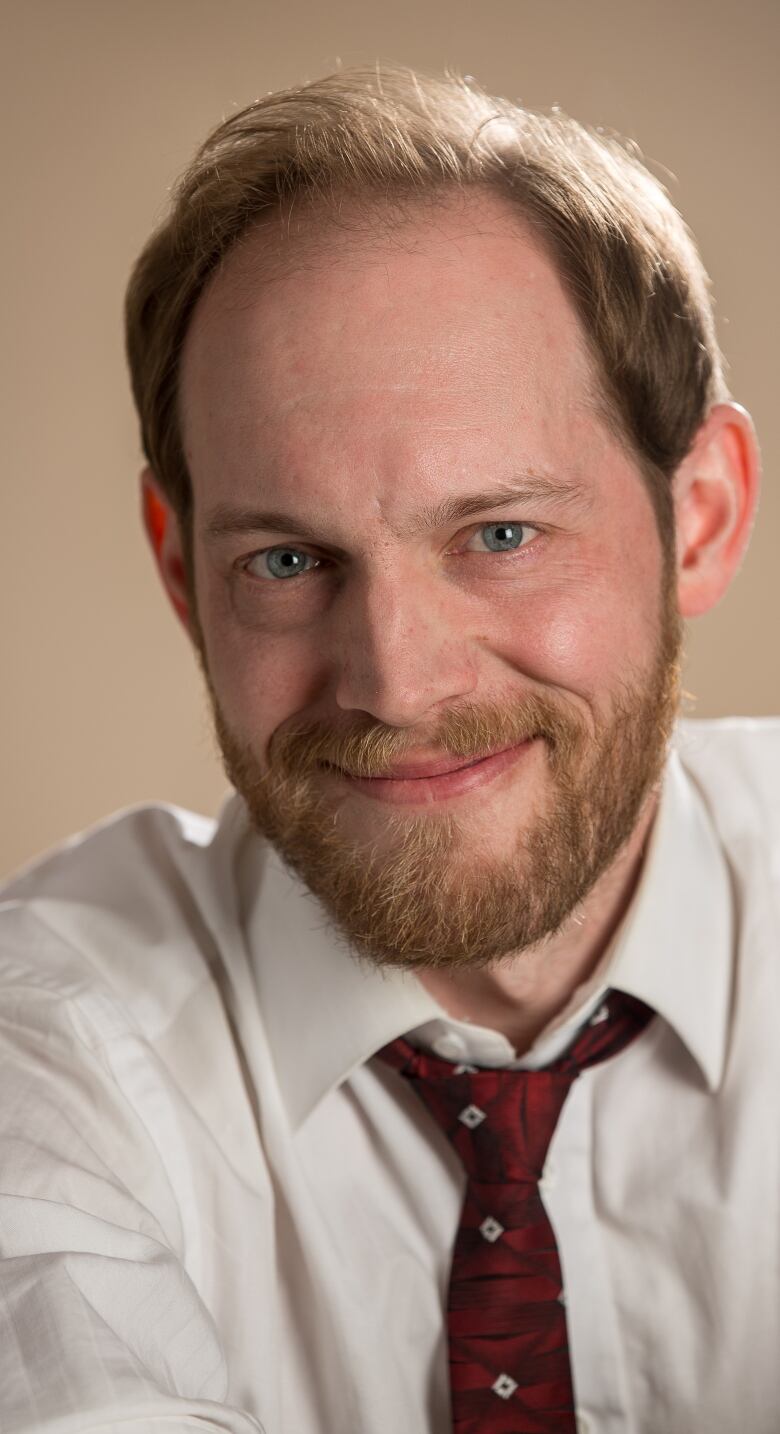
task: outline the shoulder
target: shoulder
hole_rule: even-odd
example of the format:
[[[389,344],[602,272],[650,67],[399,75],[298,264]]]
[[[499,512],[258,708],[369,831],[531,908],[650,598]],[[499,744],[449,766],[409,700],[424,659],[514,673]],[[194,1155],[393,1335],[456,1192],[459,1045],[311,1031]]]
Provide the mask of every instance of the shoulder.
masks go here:
[[[698,787],[721,833],[731,840],[749,843],[758,840],[763,848],[780,844],[780,718],[729,717],[714,719],[686,719],[678,724],[673,745],[688,775]]]
[[[227,803],[219,822],[172,806],[150,804],[122,811],[51,850],[0,887],[0,986],[35,994],[104,1002],[104,1016],[115,1003],[152,1035],[163,1028],[199,983],[206,979],[218,956],[220,931],[236,921],[231,877],[235,848],[243,830],[243,810],[235,798]]]
[[[685,766],[694,774],[705,780],[721,782],[734,790],[739,787],[765,794],[774,805],[780,798],[780,717],[727,717],[712,719],[686,719],[679,722],[676,731],[675,746]]]

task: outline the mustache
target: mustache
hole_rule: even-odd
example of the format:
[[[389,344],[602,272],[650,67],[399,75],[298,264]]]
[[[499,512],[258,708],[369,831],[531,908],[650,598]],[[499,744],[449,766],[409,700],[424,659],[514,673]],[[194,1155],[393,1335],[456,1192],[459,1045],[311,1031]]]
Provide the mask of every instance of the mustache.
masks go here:
[[[334,766],[354,777],[381,777],[395,763],[424,747],[444,756],[469,761],[537,737],[545,738],[551,748],[553,760],[568,761],[585,736],[582,720],[545,697],[533,694],[513,704],[463,703],[445,713],[435,726],[424,730],[390,727],[367,716],[353,719],[348,725],[339,728],[325,722],[310,722],[291,727],[273,735],[268,751],[270,769],[300,778],[311,774],[321,767]]]

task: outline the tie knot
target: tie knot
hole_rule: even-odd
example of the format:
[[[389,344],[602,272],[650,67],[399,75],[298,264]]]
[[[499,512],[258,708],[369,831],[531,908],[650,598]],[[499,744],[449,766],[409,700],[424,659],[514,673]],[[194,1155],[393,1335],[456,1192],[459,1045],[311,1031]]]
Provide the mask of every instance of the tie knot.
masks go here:
[[[565,1056],[541,1070],[479,1068],[467,1063],[454,1064],[416,1049],[402,1036],[377,1052],[378,1057],[402,1073],[454,1146],[469,1176],[482,1182],[537,1181],[541,1175],[549,1144],[571,1085],[583,1068],[601,1062],[620,1051],[645,1027],[653,1012],[637,999],[614,990],[580,1031]]]
[[[411,1055],[400,1069],[454,1147],[469,1175],[483,1182],[536,1181],[541,1174],[549,1143],[568,1090],[577,1074],[576,1067],[535,1072],[504,1069],[479,1069],[466,1065],[453,1066],[422,1055],[403,1041]],[[387,1061],[388,1047],[377,1054]]]

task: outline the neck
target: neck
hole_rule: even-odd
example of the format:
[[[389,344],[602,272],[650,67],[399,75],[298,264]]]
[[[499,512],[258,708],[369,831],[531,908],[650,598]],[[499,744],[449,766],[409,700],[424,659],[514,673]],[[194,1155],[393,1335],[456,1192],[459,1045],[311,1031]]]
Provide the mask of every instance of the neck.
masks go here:
[[[630,906],[643,867],[645,851],[657,809],[658,793],[652,792],[627,843],[560,930],[537,946],[519,951],[484,969],[455,971],[424,969],[417,974],[424,987],[451,1016],[500,1031],[511,1042],[519,1056],[527,1051],[544,1028],[569,1005],[575,992],[593,976]]]

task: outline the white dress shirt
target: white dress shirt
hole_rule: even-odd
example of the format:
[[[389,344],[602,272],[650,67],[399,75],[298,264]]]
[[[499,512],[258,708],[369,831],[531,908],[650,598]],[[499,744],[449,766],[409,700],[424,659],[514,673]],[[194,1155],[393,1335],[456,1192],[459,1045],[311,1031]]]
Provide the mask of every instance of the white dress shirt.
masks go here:
[[[465,1178],[452,1147],[399,1075],[371,1056],[401,1032],[448,1058],[486,1065],[512,1064],[515,1052],[499,1033],[449,1018],[412,975],[359,962],[329,927],[320,906],[249,829],[243,803],[234,795],[217,823],[163,805],[132,809],[71,841],[11,882],[0,910],[0,1401],[1,1434],[167,1433],[446,1434],[450,1426],[445,1318],[448,1270]],[[550,1148],[541,1188],[561,1253],[579,1427],[594,1434],[776,1434],[780,1426],[780,1000],[780,720],[681,721],[634,901],[595,976],[519,1064],[537,1065],[556,1057],[613,986],[642,998],[659,1015],[620,1056],[585,1071],[571,1089]]]

